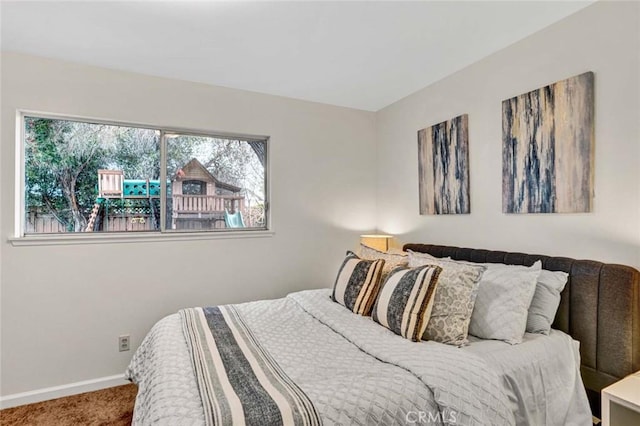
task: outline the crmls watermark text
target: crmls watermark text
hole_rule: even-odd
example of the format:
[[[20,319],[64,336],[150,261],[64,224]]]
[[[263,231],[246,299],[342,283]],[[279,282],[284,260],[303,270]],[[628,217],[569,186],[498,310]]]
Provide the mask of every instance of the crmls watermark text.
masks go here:
[[[438,424],[442,423],[455,424],[457,423],[457,412],[445,410],[441,412],[421,411],[410,411],[405,415],[405,419],[408,424]]]

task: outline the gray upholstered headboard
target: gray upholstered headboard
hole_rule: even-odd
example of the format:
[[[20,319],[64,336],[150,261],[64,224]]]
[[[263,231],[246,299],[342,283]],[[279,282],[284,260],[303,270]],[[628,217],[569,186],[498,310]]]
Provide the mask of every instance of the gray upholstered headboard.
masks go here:
[[[454,259],[483,263],[500,263],[531,266],[536,260],[541,260],[545,269],[569,272],[569,280],[561,296],[561,303],[553,327],[569,334],[580,343],[582,377],[595,415],[600,416],[600,393],[601,389],[633,372],[640,370],[640,272],[632,267],[587,260],[579,260],[563,257],[558,257],[424,244],[406,244],[403,249],[430,254],[436,257],[450,257]]]

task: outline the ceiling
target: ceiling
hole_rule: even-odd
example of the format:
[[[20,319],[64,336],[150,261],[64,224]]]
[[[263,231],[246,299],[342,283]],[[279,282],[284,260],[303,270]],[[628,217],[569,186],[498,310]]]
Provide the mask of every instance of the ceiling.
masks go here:
[[[367,110],[376,111],[525,37],[587,6],[591,1],[506,1],[338,2],[202,2],[175,1],[169,2],[50,2],[13,2],[1,0],[1,49],[152,75],[204,83]]]

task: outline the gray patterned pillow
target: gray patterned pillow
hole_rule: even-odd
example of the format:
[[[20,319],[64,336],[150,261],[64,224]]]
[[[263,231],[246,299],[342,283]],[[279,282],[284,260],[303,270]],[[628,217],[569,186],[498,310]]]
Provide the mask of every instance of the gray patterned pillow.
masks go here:
[[[399,251],[395,252],[391,251],[387,253],[378,251],[363,244],[360,244],[360,251],[359,255],[362,259],[373,260],[383,259],[385,261],[381,276],[381,282],[384,282],[391,271],[397,267],[402,266],[407,266],[408,262],[408,256],[406,252]]]
[[[409,267],[416,267],[426,265],[440,266],[442,270],[439,278],[430,319],[422,340],[432,340],[437,342],[459,346],[466,345],[470,321],[478,289],[478,284],[484,270],[484,266],[467,265],[452,261],[435,258],[426,254],[409,251]]]
[[[526,329],[528,312],[536,287],[536,283],[541,271],[541,262],[537,261],[532,267],[487,263],[482,265],[488,267],[481,278],[469,329],[469,333],[479,338],[501,340],[511,344],[521,343]]]

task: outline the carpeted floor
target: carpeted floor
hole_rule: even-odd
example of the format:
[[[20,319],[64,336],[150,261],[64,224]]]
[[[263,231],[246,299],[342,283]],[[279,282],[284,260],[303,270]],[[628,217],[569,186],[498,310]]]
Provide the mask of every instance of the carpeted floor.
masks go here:
[[[132,417],[137,387],[132,384],[61,398],[53,400],[0,410],[0,425],[5,426],[23,425],[54,426],[89,425],[96,426],[100,425],[119,426],[130,425]]]

